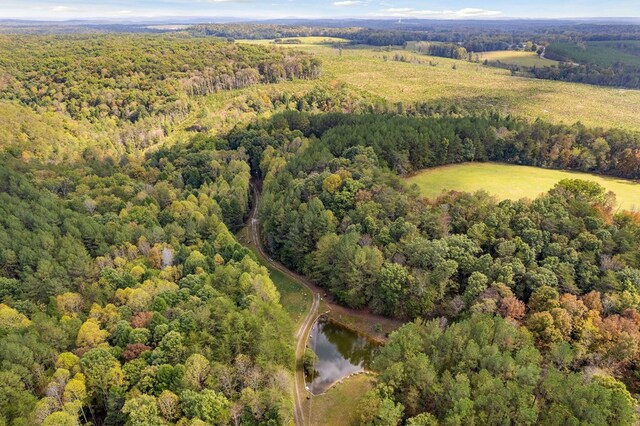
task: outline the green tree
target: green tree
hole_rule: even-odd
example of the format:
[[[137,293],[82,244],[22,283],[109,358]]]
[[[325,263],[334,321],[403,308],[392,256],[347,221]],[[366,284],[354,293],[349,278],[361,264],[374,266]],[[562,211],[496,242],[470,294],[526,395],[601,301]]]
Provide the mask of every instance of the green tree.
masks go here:
[[[199,419],[211,424],[218,425],[222,425],[227,423],[230,417],[230,403],[225,397],[211,390],[207,389],[199,393],[188,389],[181,394],[181,406],[182,410],[187,417],[191,419]]]

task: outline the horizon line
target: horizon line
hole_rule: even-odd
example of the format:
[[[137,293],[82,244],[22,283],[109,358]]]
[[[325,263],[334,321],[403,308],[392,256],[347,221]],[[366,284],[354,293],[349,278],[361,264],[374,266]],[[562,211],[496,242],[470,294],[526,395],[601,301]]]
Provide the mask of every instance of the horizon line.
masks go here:
[[[290,16],[263,18],[257,17],[246,17],[230,15],[183,15],[160,15],[156,16],[142,15],[130,15],[118,17],[84,17],[56,19],[41,17],[0,17],[0,22],[14,21],[42,23],[53,22],[58,23],[79,22],[93,22],[108,21],[119,22],[165,20],[199,20],[231,19],[240,22],[265,22],[283,20],[290,20],[309,21],[318,20],[341,21],[355,20],[382,21],[388,20],[419,21],[504,21],[510,20],[519,21],[563,21],[606,20],[631,21],[636,20],[640,21],[640,15],[628,17],[616,16],[554,17],[529,17],[507,16],[477,17],[461,17],[443,18],[431,17],[427,18],[388,16],[354,16],[332,17]]]

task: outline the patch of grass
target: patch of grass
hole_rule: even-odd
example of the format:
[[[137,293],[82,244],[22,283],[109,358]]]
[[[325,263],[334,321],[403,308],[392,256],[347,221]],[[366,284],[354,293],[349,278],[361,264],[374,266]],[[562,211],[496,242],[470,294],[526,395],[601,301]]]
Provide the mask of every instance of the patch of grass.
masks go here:
[[[294,280],[271,266],[270,262],[262,256],[253,243],[249,240],[246,226],[236,235],[236,239],[252,251],[256,256],[260,263],[268,269],[270,276],[280,295],[280,302],[283,307],[295,324],[298,325],[303,321],[305,314],[309,309],[312,303],[312,297],[311,292]]]
[[[618,127],[640,130],[640,91],[601,87],[579,84],[511,76],[509,70],[484,66],[466,61],[436,58],[437,66],[383,60],[383,56],[392,57],[396,53],[407,55],[403,50],[383,52],[368,48],[345,48],[340,55],[338,50],[323,46],[313,46],[312,50],[323,61],[324,79],[342,81],[356,89],[395,102],[413,103],[417,101],[440,102],[447,104],[459,103],[473,110],[495,110],[534,120],[540,118],[550,122],[571,124],[579,121],[588,126],[599,127]]]
[[[372,317],[365,314],[361,315],[354,314],[354,312],[347,309],[342,309],[335,307],[328,312],[328,318],[344,327],[365,335],[379,343],[383,343],[386,339],[387,335],[401,326],[403,322],[388,318],[376,317]],[[324,312],[328,309],[322,303],[319,312]]]
[[[559,57],[566,58],[578,63],[583,64],[589,63],[607,67],[617,63],[622,63],[632,65],[640,66],[640,42],[633,40],[621,40],[617,41],[599,41],[578,43],[564,42],[555,42],[550,44],[547,49],[555,57]]]
[[[301,323],[312,302],[312,297],[310,292],[305,288],[279,271],[272,268],[266,265],[269,270],[271,278],[280,293],[281,299],[281,304],[296,324]]]
[[[342,51],[325,45],[291,45],[313,54],[323,61],[323,76],[318,80],[298,80],[217,93],[206,97],[197,102],[196,110],[178,127],[183,129],[196,122],[209,128],[213,133],[221,134],[241,123],[247,122],[258,116],[268,116],[268,112],[246,110],[245,99],[259,100],[269,93],[305,93],[318,86],[346,84],[349,89],[371,99],[385,99],[392,103],[439,102],[448,105],[459,104],[473,111],[496,111],[533,120],[540,118],[548,122],[571,124],[579,122],[591,127],[617,127],[640,131],[640,91],[613,88],[511,76],[508,70],[457,60],[434,58],[435,65],[406,63],[383,59],[392,57],[396,52],[404,55],[411,54],[402,49],[386,51],[369,47],[346,46]],[[193,134],[178,129],[170,137],[169,143],[185,139]]]
[[[537,67],[554,66],[558,64],[557,61],[546,59],[541,59],[539,55],[535,52],[515,51],[492,51],[488,52],[479,53],[481,61],[487,60],[489,62],[500,62],[504,64],[528,67]]]
[[[314,426],[346,426],[358,424],[358,410],[360,402],[366,393],[374,387],[375,381],[372,375],[360,374],[344,380],[330,389],[323,395],[316,396],[304,401],[305,414],[310,420],[310,424]]]
[[[433,198],[448,190],[455,190],[473,192],[484,190],[500,199],[534,198],[550,189],[559,181],[563,179],[582,179],[597,182],[608,190],[616,193],[618,207],[629,210],[640,209],[640,184],[632,181],[598,175],[576,172],[544,169],[535,167],[512,165],[496,163],[466,163],[429,169],[407,179],[408,183],[417,185],[425,197]]]

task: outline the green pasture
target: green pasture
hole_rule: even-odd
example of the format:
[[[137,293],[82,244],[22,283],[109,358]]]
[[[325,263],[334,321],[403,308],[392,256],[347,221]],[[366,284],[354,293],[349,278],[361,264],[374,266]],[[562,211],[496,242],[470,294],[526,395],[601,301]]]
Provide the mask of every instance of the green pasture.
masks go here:
[[[535,52],[515,51],[490,51],[488,52],[478,53],[481,61],[487,60],[489,62],[500,62],[504,64],[528,67],[536,67],[555,66],[558,62],[553,60],[545,59],[541,59],[539,55]]]
[[[545,169],[534,167],[493,163],[465,163],[428,169],[407,179],[409,184],[416,184],[424,196],[430,198],[436,197],[444,191],[453,190],[471,192],[484,190],[500,199],[509,199],[534,198],[550,189],[559,181],[563,179],[582,179],[597,182],[608,190],[615,193],[619,208],[630,210],[640,209],[640,183],[622,179],[591,174],[567,171]]]
[[[554,42],[549,46],[549,50],[562,57],[569,58],[574,62],[581,64],[595,64],[607,67],[612,65],[618,63],[640,66],[640,41],[634,40],[619,40],[615,41],[598,41],[577,43],[565,42]]]

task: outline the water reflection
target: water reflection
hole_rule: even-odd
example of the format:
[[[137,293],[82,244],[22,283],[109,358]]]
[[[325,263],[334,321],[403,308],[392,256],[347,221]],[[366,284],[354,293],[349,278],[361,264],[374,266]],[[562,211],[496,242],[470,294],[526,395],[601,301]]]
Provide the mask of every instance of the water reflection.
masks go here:
[[[318,359],[315,365],[315,374],[306,377],[307,385],[311,393],[316,395],[324,392],[339,380],[351,374],[370,369],[377,345],[365,337],[328,320],[322,318],[317,321],[312,330],[308,346],[317,354]]]

